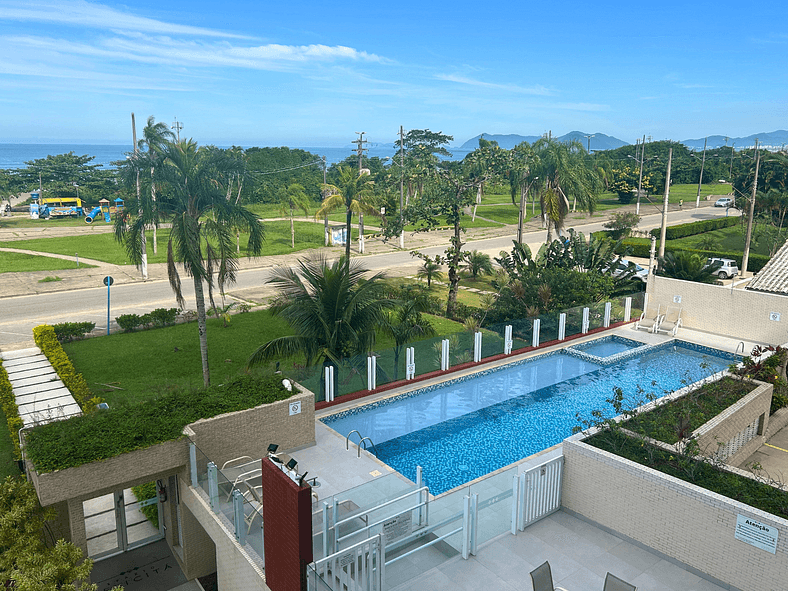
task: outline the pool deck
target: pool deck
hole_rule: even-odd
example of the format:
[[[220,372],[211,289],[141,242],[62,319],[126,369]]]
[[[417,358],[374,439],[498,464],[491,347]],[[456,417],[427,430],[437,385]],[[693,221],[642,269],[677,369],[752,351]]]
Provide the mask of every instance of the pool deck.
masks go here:
[[[676,563],[640,545],[633,543],[560,510],[515,535],[504,534],[481,546],[477,555],[465,560],[454,558],[427,570],[394,588],[398,591],[429,589],[436,591],[462,589],[531,589],[529,572],[546,560],[550,560],[555,584],[572,591],[602,589],[605,575],[608,571],[637,586],[640,591],[722,591],[728,589],[703,578],[684,565]],[[317,475],[322,485],[318,492],[321,499],[388,474],[398,474],[362,448],[360,455],[357,446],[321,423],[320,418],[447,380],[545,353],[564,347],[565,343],[515,356],[452,374],[416,383],[321,410],[316,412],[316,445],[293,452],[301,468]],[[742,345],[740,340],[680,328],[677,339],[733,353]],[[614,334],[649,344],[660,344],[672,338],[636,329],[631,324],[571,342],[575,344]],[[561,453],[560,445],[521,461],[518,465],[519,472]],[[746,354],[757,343],[744,342]],[[788,430],[785,443],[788,450]],[[788,458],[788,452],[779,451]]]

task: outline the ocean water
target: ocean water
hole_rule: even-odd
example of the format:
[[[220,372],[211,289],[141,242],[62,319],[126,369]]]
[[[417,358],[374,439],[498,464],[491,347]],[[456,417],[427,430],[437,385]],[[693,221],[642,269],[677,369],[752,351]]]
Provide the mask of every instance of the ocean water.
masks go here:
[[[9,169],[26,168],[25,162],[36,159],[45,158],[49,155],[63,154],[72,151],[76,154],[83,155],[87,154],[94,157],[93,164],[99,164],[105,167],[111,167],[112,162],[125,159],[127,154],[133,150],[132,144],[20,144],[0,143],[0,169]],[[291,146],[295,148],[306,150],[320,157],[325,156],[328,166],[342,161],[347,157],[355,154],[353,146],[345,147],[313,147]],[[370,144],[367,148],[367,156],[372,157],[394,157],[397,153],[396,148],[389,144]],[[455,148],[449,148],[453,160],[464,158],[468,151]],[[247,149],[252,146],[242,146]],[[231,146],[218,146],[225,148]]]

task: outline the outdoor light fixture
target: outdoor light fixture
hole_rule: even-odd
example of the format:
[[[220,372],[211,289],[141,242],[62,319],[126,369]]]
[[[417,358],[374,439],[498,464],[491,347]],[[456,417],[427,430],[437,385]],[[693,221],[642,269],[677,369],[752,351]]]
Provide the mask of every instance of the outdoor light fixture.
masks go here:
[[[293,458],[292,458],[286,463],[286,468],[289,470],[295,471],[298,462]]]
[[[273,454],[277,451],[279,446],[276,444],[271,443],[268,447],[267,451],[269,455]]]

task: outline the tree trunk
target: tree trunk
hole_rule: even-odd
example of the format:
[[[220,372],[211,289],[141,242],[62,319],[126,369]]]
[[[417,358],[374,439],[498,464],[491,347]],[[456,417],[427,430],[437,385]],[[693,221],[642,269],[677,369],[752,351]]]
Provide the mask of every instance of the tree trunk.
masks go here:
[[[141,242],[140,246],[141,258],[141,270],[143,279],[147,280],[148,276],[147,259],[147,254],[145,230],[143,226],[141,234]],[[140,187],[139,170],[136,171],[136,193],[139,203],[140,195]],[[139,205],[139,215],[143,216],[144,213],[140,202]]]
[[[346,263],[349,267],[350,256],[350,252],[352,221],[352,211],[348,208],[346,212],[346,234],[345,251]]]
[[[526,213],[524,209],[526,205],[526,192],[524,188],[521,188],[521,196],[519,212],[518,219],[518,228],[517,239],[518,243],[522,243],[523,239],[523,232],[524,220]]]
[[[151,191],[152,205],[154,216],[155,221],[157,217],[156,204],[156,199],[155,186],[153,181],[154,173],[154,169],[155,168],[151,167]],[[155,256],[157,253],[157,227],[155,222],[152,227],[153,235],[153,250]]]
[[[455,215],[454,231],[454,235],[451,240],[453,251],[450,256],[448,276],[450,285],[449,289],[446,314],[447,318],[453,319],[455,313],[456,301],[460,279],[459,268],[461,257],[461,249],[462,245],[461,238],[461,230],[459,220],[459,215]]]
[[[358,245],[359,253],[362,254],[364,253],[364,238],[363,236],[364,230],[363,213],[359,212],[359,234]]]
[[[294,250],[295,245],[294,242],[294,227],[293,214],[294,214],[292,205],[291,204],[290,213],[291,237],[291,246]]]
[[[206,313],[202,280],[195,276],[194,280],[195,294],[197,310],[197,319],[202,367],[205,388],[210,386],[210,375],[208,361],[207,326],[206,325]]]

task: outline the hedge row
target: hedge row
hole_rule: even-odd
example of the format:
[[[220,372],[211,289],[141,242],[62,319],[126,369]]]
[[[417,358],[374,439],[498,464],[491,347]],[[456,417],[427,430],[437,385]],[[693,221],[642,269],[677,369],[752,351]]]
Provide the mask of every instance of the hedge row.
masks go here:
[[[715,230],[734,226],[740,223],[741,218],[737,216],[733,217],[724,217],[670,226],[666,228],[666,240],[672,240],[704,233]],[[661,229],[656,228],[651,230],[650,234],[659,240]]]
[[[38,426],[26,434],[26,452],[39,474],[79,466],[182,437],[183,427],[202,418],[209,418],[224,413],[242,410],[288,398],[294,394],[282,385],[282,376],[276,374],[267,376],[244,375],[229,383],[204,389],[171,392],[141,404],[131,405],[118,404],[109,409]]]
[[[84,338],[86,334],[92,332],[95,327],[95,322],[67,322],[53,325],[56,337],[60,343],[69,342],[73,340]]]
[[[7,423],[14,449],[14,456],[16,460],[21,458],[19,443],[18,431],[23,427],[23,422],[19,414],[12,386],[7,372],[2,365],[2,360],[0,360],[0,405],[7,420]]]
[[[81,373],[77,372],[58,340],[53,326],[47,325],[39,325],[33,329],[33,336],[36,344],[49,361],[62,381],[84,413],[89,413],[95,410],[98,404],[104,401],[101,398],[93,395]]]
[[[646,258],[650,258],[650,253],[651,243],[650,239],[640,238],[629,238],[624,240],[616,251],[619,254],[624,254],[628,251],[631,256]],[[675,246],[668,243],[665,251],[672,252],[684,251],[697,254],[707,258],[711,257],[724,258],[736,260],[741,273],[743,254],[734,252],[704,250]],[[748,272],[756,273],[760,271],[770,259],[768,256],[750,252]]]

